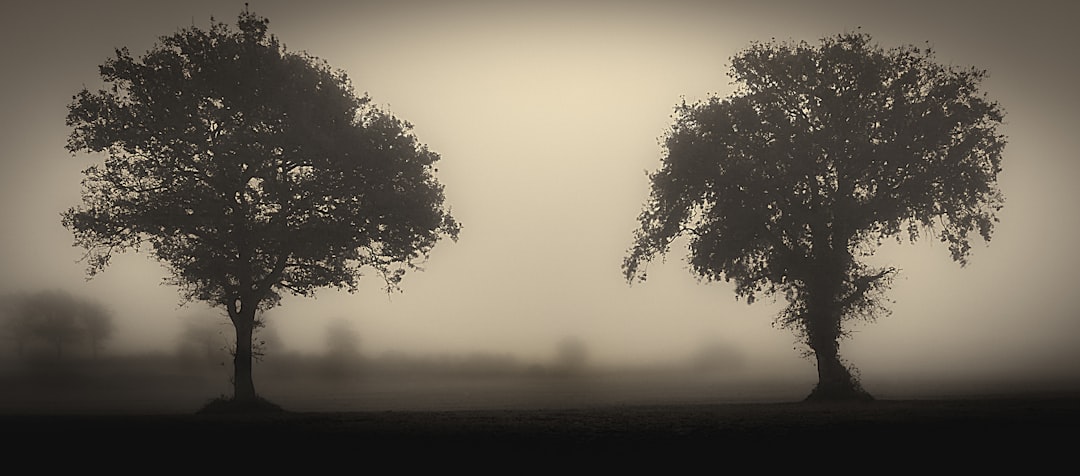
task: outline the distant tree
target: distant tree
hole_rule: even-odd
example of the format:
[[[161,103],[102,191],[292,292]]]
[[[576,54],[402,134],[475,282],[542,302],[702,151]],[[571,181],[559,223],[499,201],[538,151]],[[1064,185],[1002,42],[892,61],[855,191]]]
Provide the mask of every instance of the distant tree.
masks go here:
[[[56,357],[62,357],[64,346],[78,340],[83,337],[83,331],[79,328],[76,313],[76,307],[70,295],[62,292],[47,291],[27,296],[22,312],[30,316],[35,335],[55,347]]]
[[[99,68],[106,87],[98,91],[81,90],[70,105],[66,124],[73,128],[66,148],[72,152],[106,152],[106,162],[86,169],[82,204],[63,213],[63,225],[74,232],[76,245],[86,249],[89,275],[104,270],[114,253],[147,245],[172,273],[167,281],[180,287],[185,299],[204,301],[225,309],[235,329],[234,402],[257,401],[252,376],[252,335],[256,326],[256,312],[278,305],[283,292],[306,296],[325,286],[355,290],[362,269],[375,269],[391,291],[397,288],[403,275],[444,236],[456,239],[460,227],[443,206],[443,188],[432,175],[439,156],[417,142],[410,125],[371,105],[368,96],[356,97],[347,75],[306,54],[287,51],[267,30],[269,21],[246,11],[239,16],[238,31],[212,20],[208,31],[193,27],[164,38],[139,60],[122,48]]]
[[[722,371],[729,371],[737,369],[743,365],[744,357],[739,350],[726,342],[718,341],[709,341],[702,344],[691,356],[691,365],[694,369],[707,372]]]
[[[277,322],[269,320],[269,313],[261,312],[256,316],[256,328],[253,334],[253,343],[255,355],[264,356],[268,349],[273,349],[280,350],[284,349],[284,345],[276,326],[270,323]]]
[[[359,335],[347,320],[340,319],[332,321],[327,327],[326,332],[326,353],[333,358],[355,358],[359,355],[360,341]]]
[[[570,373],[575,373],[580,371],[585,368],[588,360],[588,349],[584,341],[577,337],[567,337],[560,340],[557,346],[556,359],[556,366],[559,370]]]
[[[340,379],[354,375],[358,367],[360,356],[360,337],[349,321],[342,319],[337,319],[330,322],[326,328],[325,341],[325,352],[322,357],[322,363],[321,370],[326,377]]]
[[[24,311],[26,295],[18,294],[4,295],[0,303],[0,315],[3,319],[2,324],[2,329],[5,337],[15,342],[17,356],[22,357],[25,353],[27,344],[36,337],[33,322],[33,315]]]
[[[100,303],[91,299],[79,297],[61,290],[53,290],[26,294],[9,295],[4,299],[5,317],[5,329],[8,335],[16,340],[19,354],[23,355],[26,344],[36,340],[43,342],[54,348],[57,357],[62,357],[66,346],[84,339],[90,343],[91,353],[96,356],[103,342],[110,337],[115,329],[112,319],[112,314]]]
[[[854,33],[823,39],[820,45],[769,42],[755,43],[732,58],[730,71],[739,88],[732,96],[677,106],[674,124],[664,139],[666,151],[661,168],[650,176],[653,188],[623,267],[627,280],[646,279],[645,263],[666,252],[677,237],[689,236],[689,261],[693,272],[707,280],[734,281],[736,295],[751,303],[760,295],[782,294],[789,303],[777,321],[802,336],[817,359],[818,383],[808,399],[870,398],[838,355],[839,340],[847,334],[843,324],[852,319],[871,320],[887,311],[881,299],[898,270],[874,267],[863,262],[886,239],[914,241],[928,233],[946,244],[954,260],[965,266],[971,247],[968,237],[976,233],[988,241],[1004,198],[996,185],[1005,138],[996,131],[1003,119],[1003,110],[978,90],[986,71],[937,65],[931,50],[907,46],[885,50],[871,43],[869,35]]]
[[[104,306],[99,303],[91,301],[86,301],[81,305],[77,315],[78,320],[91,349],[92,355],[96,358],[102,347],[104,341],[110,338],[115,330],[115,326],[113,322],[112,316]]]
[[[203,360],[207,362],[211,362],[224,355],[224,350],[227,343],[221,326],[226,323],[218,321],[219,316],[195,315],[184,318],[181,332],[177,342],[177,354],[188,359]]]

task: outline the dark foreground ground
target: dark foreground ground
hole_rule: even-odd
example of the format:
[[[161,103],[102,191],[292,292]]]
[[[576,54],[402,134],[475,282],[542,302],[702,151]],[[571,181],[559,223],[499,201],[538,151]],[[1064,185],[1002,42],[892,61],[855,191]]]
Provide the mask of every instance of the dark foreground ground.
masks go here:
[[[239,472],[276,474],[283,470],[305,474],[362,473],[414,473],[581,474],[586,468],[631,473],[688,474],[704,472],[773,474],[793,469],[808,473],[883,472],[900,467],[920,474],[1007,468],[1027,474],[1070,473],[1080,459],[1080,387],[1065,382],[948,386],[938,383],[874,382],[875,402],[836,404],[799,403],[814,382],[788,379],[771,380],[673,371],[586,373],[574,376],[519,373],[446,376],[442,373],[369,373],[350,378],[321,376],[315,371],[263,376],[260,393],[290,411],[263,415],[196,414],[199,408],[230,389],[220,370],[205,375],[151,359],[103,361],[83,366],[10,367],[0,374],[0,454],[5,458],[4,474],[116,473],[158,474]]]
[[[184,464],[219,471],[229,464],[275,465],[277,461],[303,461],[310,473],[322,474],[319,464],[392,464],[396,470],[428,468],[503,468],[506,475],[559,466],[598,465],[611,469],[660,464],[667,475],[697,472],[695,464],[707,461],[719,468],[755,467],[762,470],[800,467],[845,468],[855,461],[873,461],[875,471],[890,467],[943,468],[943,464],[968,470],[1018,464],[1028,472],[1041,468],[1052,469],[1065,462],[1074,468],[1080,449],[1080,397],[1033,397],[892,401],[840,404],[768,403],[743,404],[598,406],[578,408],[428,411],[296,412],[260,416],[176,414],[166,415],[2,415],[0,422],[9,459],[26,451],[57,450],[55,458],[34,460],[40,464],[88,467],[92,463],[109,467],[138,458],[155,462],[153,468],[166,469]],[[93,454],[93,460],[75,454]]]

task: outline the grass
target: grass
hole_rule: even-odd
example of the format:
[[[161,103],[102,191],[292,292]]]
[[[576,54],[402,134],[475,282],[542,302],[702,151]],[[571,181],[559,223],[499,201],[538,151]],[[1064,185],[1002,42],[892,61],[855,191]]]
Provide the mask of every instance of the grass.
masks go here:
[[[18,443],[84,447],[95,445],[154,452],[164,456],[209,457],[210,453],[192,455],[187,447],[162,443],[182,441],[193,447],[239,449],[270,457],[280,450],[292,455],[324,453],[382,458],[397,454],[415,454],[406,458],[416,464],[477,453],[519,458],[553,457],[606,458],[699,458],[709,455],[740,459],[765,450],[788,456],[826,450],[834,455],[878,455],[910,462],[931,457],[1021,459],[1042,463],[1055,454],[1069,455],[1075,445],[1074,431],[1080,427],[1080,397],[1033,397],[1015,398],[853,402],[832,404],[795,402],[746,404],[606,405],[579,408],[421,411],[334,412],[288,412],[266,401],[255,411],[231,411],[229,400],[214,401],[196,415],[0,415],[0,426],[7,435],[19,435]],[[1066,448],[1067,453],[1053,453],[1053,448]]]
[[[300,459],[316,473],[330,472],[329,461],[343,461],[362,469],[374,461],[392,461],[394,470],[490,467],[508,459],[515,463],[496,472],[503,474],[562,464],[561,472],[585,463],[642,470],[639,461],[663,464],[663,474],[683,474],[702,470],[689,462],[707,462],[717,470],[756,469],[738,465],[754,458],[757,470],[769,471],[818,459],[817,464],[840,468],[862,458],[874,460],[866,469],[920,464],[939,469],[939,461],[951,461],[968,469],[1009,461],[1024,462],[1028,471],[1072,455],[1080,422],[1080,393],[1052,394],[1022,393],[1000,396],[913,399],[888,396],[867,402],[813,403],[800,401],[809,387],[800,382],[774,387],[766,382],[738,387],[729,382],[696,378],[623,375],[575,380],[539,377],[469,379],[395,378],[389,376],[353,381],[267,379],[260,388],[269,397],[244,406],[224,396],[208,401],[204,397],[226,391],[218,380],[161,374],[137,379],[127,374],[87,374],[83,378],[29,379],[13,374],[0,383],[0,431],[10,456],[47,449],[65,457],[38,459],[56,466],[96,464],[123,466],[136,454],[155,458],[158,469],[183,464],[196,465],[196,470],[221,469],[224,454],[234,463],[274,465],[280,460]],[[740,401],[738,395],[768,396]]]

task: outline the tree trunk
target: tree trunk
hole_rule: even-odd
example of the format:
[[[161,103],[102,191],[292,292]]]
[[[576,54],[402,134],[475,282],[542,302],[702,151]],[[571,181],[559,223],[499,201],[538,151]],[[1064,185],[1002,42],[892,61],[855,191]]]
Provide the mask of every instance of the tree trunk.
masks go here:
[[[841,325],[842,313],[838,298],[844,274],[836,273],[822,273],[818,281],[808,288],[807,314],[803,317],[807,336],[807,342],[815,354],[819,381],[805,401],[873,400],[872,396],[861,388],[857,380],[839,358],[839,340],[841,336]]]
[[[252,375],[252,364],[253,360],[252,347],[252,339],[254,327],[254,309],[242,309],[233,319],[236,338],[236,348],[234,356],[234,402],[254,402],[256,398]]]
[[[816,347],[812,345],[816,359],[818,375],[818,383],[805,401],[826,401],[859,400],[866,401],[874,399],[870,394],[863,390],[848,368],[840,360],[838,350],[838,343],[835,339],[831,342],[818,342]]]

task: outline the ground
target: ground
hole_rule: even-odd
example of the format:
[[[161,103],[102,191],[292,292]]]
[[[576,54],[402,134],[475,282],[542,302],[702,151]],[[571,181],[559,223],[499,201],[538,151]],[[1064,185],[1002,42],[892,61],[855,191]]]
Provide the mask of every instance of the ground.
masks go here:
[[[388,462],[398,469],[490,468],[499,473],[565,471],[581,466],[640,469],[657,464],[665,475],[702,471],[698,464],[712,465],[715,472],[858,467],[867,472],[904,465],[920,472],[946,464],[966,471],[1013,462],[1029,473],[1072,458],[1080,421],[1080,392],[1075,385],[967,385],[953,388],[951,396],[926,392],[946,389],[937,385],[905,385],[881,392],[871,402],[809,403],[800,401],[813,381],[759,379],[669,371],[597,373],[570,376],[544,373],[397,373],[322,374],[312,371],[262,376],[261,393],[284,411],[239,414],[198,409],[217,406],[230,387],[220,370],[207,373],[147,358],[123,365],[95,363],[97,370],[45,367],[32,371],[13,367],[0,376],[0,431],[9,460],[26,459],[53,472],[66,467],[80,471],[95,467],[136,470],[181,468],[200,473],[239,469],[277,469],[288,462],[300,463],[310,472],[340,471],[339,462],[361,469]],[[923,392],[900,395],[901,388]]]
[[[1080,418],[1080,397],[1034,397],[917,401],[882,401],[836,404],[778,403],[691,405],[602,406],[581,408],[432,411],[331,412],[290,412],[259,415],[0,415],[2,432],[30,448],[112,448],[133,455],[154,456],[156,460],[213,463],[222,451],[244,449],[255,465],[285,457],[323,461],[394,461],[407,467],[491,464],[509,458],[517,465],[592,464],[603,462],[610,467],[648,462],[669,465],[708,459],[723,467],[788,464],[821,450],[843,460],[875,459],[879,465],[959,464],[968,469],[1018,461],[1030,469],[1071,455]]]

